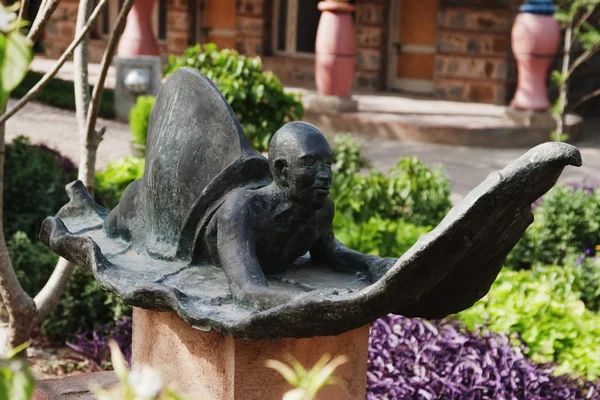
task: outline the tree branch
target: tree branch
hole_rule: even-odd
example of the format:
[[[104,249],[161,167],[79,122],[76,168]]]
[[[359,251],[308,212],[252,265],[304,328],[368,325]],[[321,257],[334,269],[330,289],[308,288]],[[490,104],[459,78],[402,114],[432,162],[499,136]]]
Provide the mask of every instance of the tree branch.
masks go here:
[[[31,331],[30,322],[36,312],[35,305],[32,300],[22,288],[15,274],[7,248],[3,231],[4,230],[0,229],[0,294],[9,316],[9,336],[3,337],[2,350],[19,345],[29,339],[29,335]],[[5,125],[3,122],[0,126],[0,221],[2,221],[3,197],[4,155],[5,153]]]
[[[600,88],[599,88],[578,99],[577,101],[572,104],[570,108],[574,110],[585,102],[595,97],[600,95]]]
[[[127,21],[127,17],[135,0],[125,0],[117,18],[114,29],[111,33],[103,55],[100,70],[100,75],[92,93],[92,100],[87,111],[86,126],[85,125],[86,151],[95,153],[90,155],[90,162],[85,164],[85,168],[80,168],[80,180],[81,178],[81,169],[87,169],[87,171],[83,171],[86,176],[85,180],[81,179],[88,188],[93,188],[94,180],[94,176],[95,154],[102,137],[104,130],[96,131],[96,123],[98,116],[98,111],[107,74],[116,50],[126,25]]]
[[[20,26],[20,24],[23,18],[23,15],[27,8],[29,4],[28,5],[28,0],[21,0],[21,3],[17,20],[17,26]]]
[[[73,52],[75,48],[83,38],[102,10],[105,5],[107,0],[100,0],[87,22],[84,29],[73,41],[57,61],[53,69],[44,75],[37,84],[8,111],[0,116],[0,124],[3,123],[15,114],[21,109],[44,88],[55,75]]]
[[[35,42],[46,24],[58,6],[61,0],[44,0],[36,16],[29,32],[27,36],[30,41]]]
[[[75,112],[80,136],[84,138],[86,121],[86,115],[90,100],[88,69],[88,48],[89,36],[86,31],[80,43],[75,49],[73,58],[74,66],[74,84],[75,106]],[[76,25],[76,34],[80,34],[85,27],[91,7],[92,0],[80,0],[78,10]]]
[[[596,9],[595,7],[590,7],[582,16],[573,28],[574,31],[573,44],[576,39],[580,29],[582,25],[583,25]]]
[[[60,258],[51,276],[39,293],[35,296],[34,301],[38,311],[33,322],[33,326],[39,325],[50,313],[54,308],[62,295],[66,287],[75,267],[75,264],[65,259]]]
[[[596,45],[596,46],[592,48],[587,50],[575,59],[575,61],[570,65],[568,75],[570,76],[575,70],[577,68],[584,63],[590,58],[596,54],[600,49],[600,45]]]

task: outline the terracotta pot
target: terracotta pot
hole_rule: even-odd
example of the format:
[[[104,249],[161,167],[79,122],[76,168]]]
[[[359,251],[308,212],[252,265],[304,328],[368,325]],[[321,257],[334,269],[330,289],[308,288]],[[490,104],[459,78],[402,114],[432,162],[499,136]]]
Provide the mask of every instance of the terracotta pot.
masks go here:
[[[119,44],[117,54],[121,57],[150,56],[156,56],[160,55],[159,47],[156,38],[152,29],[152,13],[156,0],[135,0],[127,18],[126,26]]]
[[[553,10],[551,2],[539,1],[547,4],[526,4],[521,7],[521,13],[516,17],[512,31],[512,48],[516,59],[518,71],[518,87],[510,106],[516,109],[533,110],[548,110],[551,106],[548,100],[546,83],[549,68],[558,50],[560,42],[560,27],[558,21],[552,16]]]
[[[345,2],[323,1],[318,3],[318,9],[322,11],[318,27],[316,40],[315,76],[317,91],[318,95],[330,96],[349,97],[354,76],[356,47],[355,42],[355,30],[352,15],[355,7]]]

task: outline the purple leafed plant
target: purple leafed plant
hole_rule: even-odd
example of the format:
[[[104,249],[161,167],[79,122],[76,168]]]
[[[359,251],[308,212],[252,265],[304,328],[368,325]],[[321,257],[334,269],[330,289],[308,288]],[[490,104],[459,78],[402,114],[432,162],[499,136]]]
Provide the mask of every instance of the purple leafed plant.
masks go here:
[[[508,400],[519,399],[600,399],[597,384],[564,376],[552,376],[554,365],[537,365],[523,356],[524,346],[513,346],[507,336],[481,330],[472,334],[457,323],[446,321],[434,322],[389,315],[373,323],[370,337],[369,350],[367,400],[398,399],[504,399]]]
[[[72,335],[73,340],[65,344],[74,351],[89,361],[93,372],[103,369],[101,365],[110,359],[110,350],[108,344],[110,339],[115,340],[121,349],[129,366],[131,366],[132,318],[127,316],[122,318],[113,325],[102,326],[93,331],[89,331],[76,335]]]

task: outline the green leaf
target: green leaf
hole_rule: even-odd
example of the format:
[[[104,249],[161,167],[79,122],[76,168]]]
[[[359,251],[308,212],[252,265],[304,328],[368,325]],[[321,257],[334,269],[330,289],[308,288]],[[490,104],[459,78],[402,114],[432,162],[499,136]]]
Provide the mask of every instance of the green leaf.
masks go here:
[[[2,78],[2,90],[6,93],[10,93],[20,83],[27,73],[32,57],[32,52],[29,40],[24,35],[19,32],[12,32],[7,39],[5,51],[5,57],[3,61],[1,74]]]

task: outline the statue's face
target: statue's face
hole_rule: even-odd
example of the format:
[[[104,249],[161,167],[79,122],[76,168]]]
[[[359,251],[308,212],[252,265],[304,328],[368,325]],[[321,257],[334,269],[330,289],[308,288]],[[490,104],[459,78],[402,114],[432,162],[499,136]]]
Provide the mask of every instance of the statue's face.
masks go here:
[[[283,171],[282,178],[283,188],[290,200],[317,209],[321,208],[325,203],[328,196],[332,180],[332,172],[331,168],[333,156],[333,152],[326,140],[322,135],[308,135],[295,143],[286,150],[286,160],[287,166]]]

